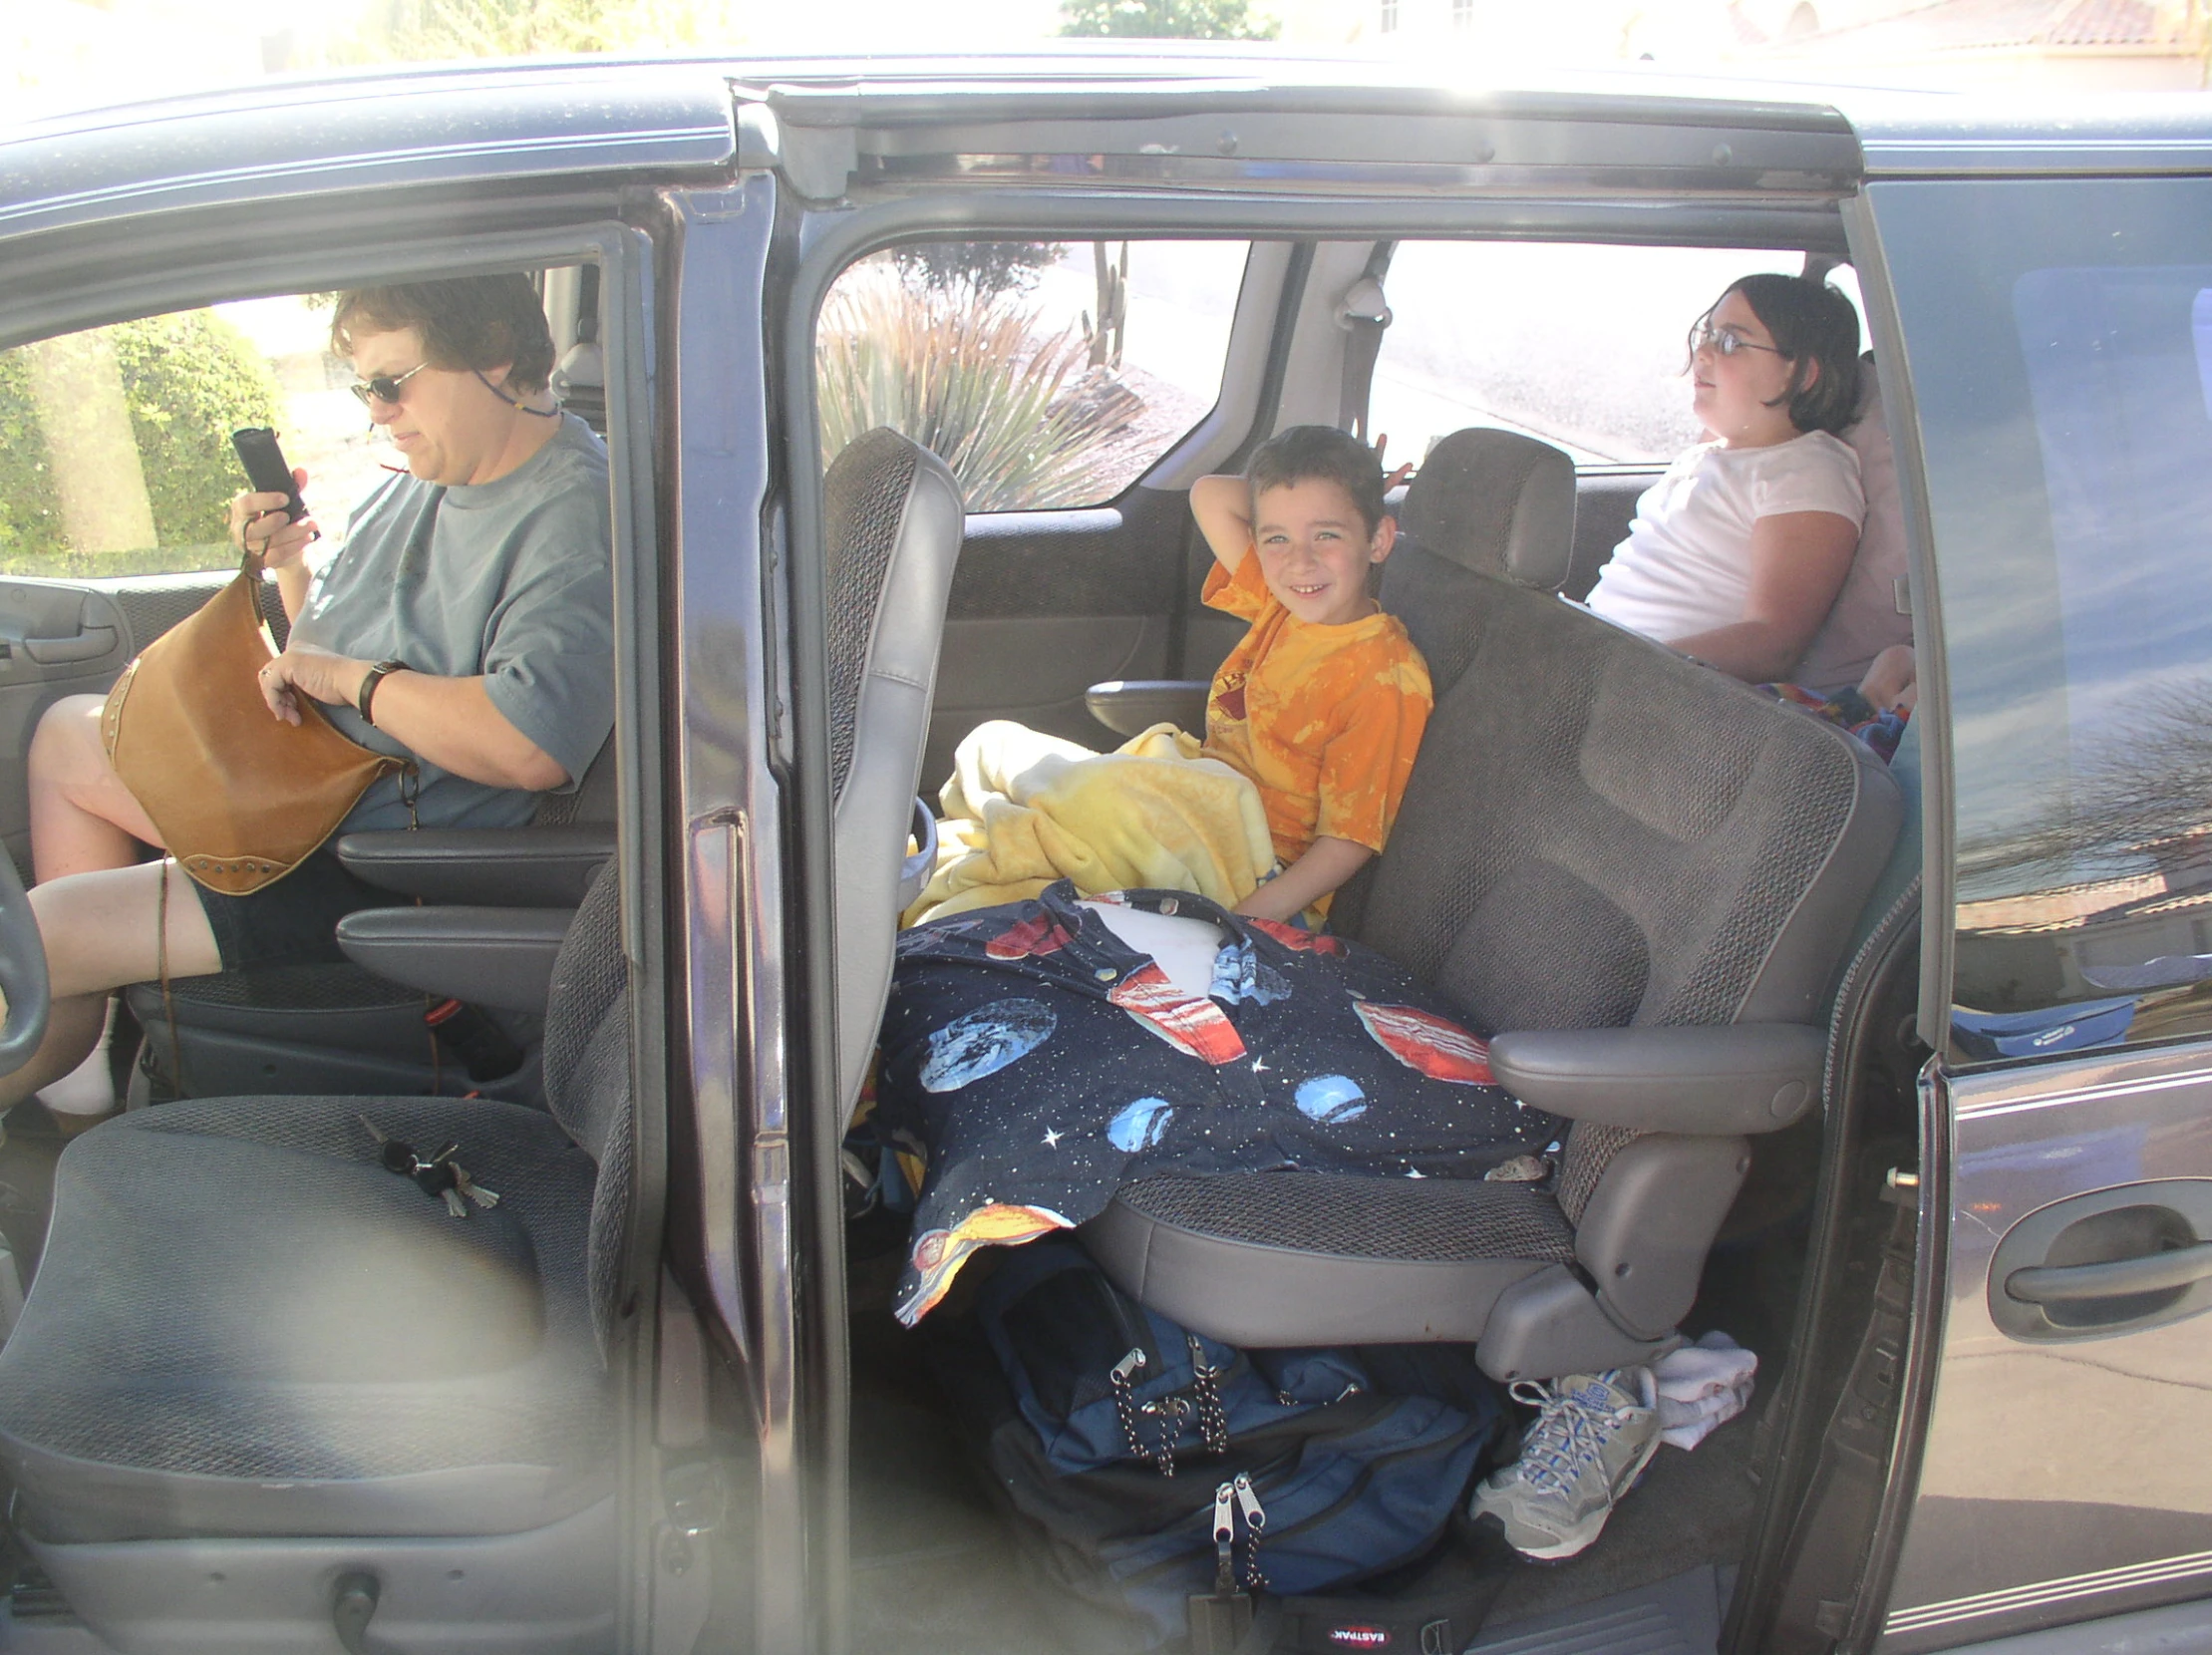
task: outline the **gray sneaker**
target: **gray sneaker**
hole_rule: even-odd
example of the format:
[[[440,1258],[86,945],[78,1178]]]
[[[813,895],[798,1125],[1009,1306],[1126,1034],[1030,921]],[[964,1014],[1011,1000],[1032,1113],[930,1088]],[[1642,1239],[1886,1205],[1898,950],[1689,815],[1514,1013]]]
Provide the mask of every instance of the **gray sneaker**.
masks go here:
[[[1616,1501],[1635,1485],[1661,1444],[1654,1380],[1648,1369],[1637,1367],[1561,1378],[1548,1383],[1515,1382],[1510,1389],[1515,1400],[1539,1408],[1538,1419],[1525,1431],[1520,1460],[1488,1477],[1477,1489],[1469,1512],[1475,1518],[1492,1515],[1500,1519],[1506,1541],[1524,1556],[1553,1561],[1578,1554],[1598,1537]]]

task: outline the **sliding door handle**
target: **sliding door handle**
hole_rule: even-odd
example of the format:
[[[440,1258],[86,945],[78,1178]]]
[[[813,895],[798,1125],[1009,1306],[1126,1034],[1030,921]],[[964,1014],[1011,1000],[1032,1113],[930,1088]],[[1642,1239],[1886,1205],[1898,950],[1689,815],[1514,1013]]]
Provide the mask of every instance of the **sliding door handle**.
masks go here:
[[[2005,1278],[2004,1291],[2015,1299],[2032,1304],[2061,1304],[2172,1290],[2212,1277],[2212,1241],[2130,1258],[2067,1266],[2040,1266],[2014,1270]]]

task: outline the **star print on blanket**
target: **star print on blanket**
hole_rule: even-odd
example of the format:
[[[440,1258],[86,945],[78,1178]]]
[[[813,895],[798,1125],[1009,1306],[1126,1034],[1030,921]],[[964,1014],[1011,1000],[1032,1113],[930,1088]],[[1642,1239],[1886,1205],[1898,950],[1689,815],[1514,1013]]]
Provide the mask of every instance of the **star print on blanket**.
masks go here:
[[[911,1326],[941,1301],[963,1264],[983,1246],[1018,1245],[1099,1215],[1122,1183],[1161,1172],[1258,1174],[1289,1168],[1384,1176],[1474,1176],[1555,1141],[1564,1124],[1517,1102],[1492,1083],[1484,1041],[1452,1021],[1450,1008],[1383,954],[1347,940],[1238,916],[1188,892],[1128,891],[1113,902],[1211,922],[1223,935],[1204,998],[1180,992],[1154,960],[1120,940],[1064,880],[1033,900],[964,914],[904,931],[881,1037],[874,1109],[856,1130],[884,1153],[887,1178],[914,1207],[912,1239],[893,1310]]]

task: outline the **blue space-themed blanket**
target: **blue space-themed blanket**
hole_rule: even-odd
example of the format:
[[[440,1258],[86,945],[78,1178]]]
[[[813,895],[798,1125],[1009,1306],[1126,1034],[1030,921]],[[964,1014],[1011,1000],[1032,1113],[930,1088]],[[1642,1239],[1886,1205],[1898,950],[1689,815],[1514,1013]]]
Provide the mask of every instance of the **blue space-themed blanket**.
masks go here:
[[[903,931],[880,1044],[873,1111],[856,1130],[880,1147],[885,1199],[914,1204],[913,1238],[893,1311],[911,1326],[940,1301],[962,1263],[981,1246],[1021,1243],[1097,1216],[1123,1182],[1163,1171],[1210,1174],[1292,1168],[1384,1176],[1472,1176],[1554,1142],[1563,1125],[1491,1085],[1486,1044],[1449,1020],[1442,1002],[1387,957],[1358,943],[1237,915],[1189,892],[1127,891],[1105,900],[1211,921],[1225,933],[1207,998],[1186,999],[1154,961],[1117,937],[1064,879],[1035,899],[960,915]]]

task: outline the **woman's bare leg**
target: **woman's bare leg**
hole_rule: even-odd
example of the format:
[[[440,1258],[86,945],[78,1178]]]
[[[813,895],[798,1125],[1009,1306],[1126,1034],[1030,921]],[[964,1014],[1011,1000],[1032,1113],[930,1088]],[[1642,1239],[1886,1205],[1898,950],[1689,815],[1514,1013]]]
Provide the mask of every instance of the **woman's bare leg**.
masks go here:
[[[43,714],[31,745],[28,762],[34,876],[40,882],[94,870],[126,867],[138,862],[144,844],[160,845],[159,834],[136,799],[124,786],[106,755],[99,724],[105,698],[87,695],[62,698]]]
[[[45,943],[53,1006],[46,1038],[29,1065],[0,1080],[0,1111],[75,1069],[90,1052],[103,1024],[108,993],[127,984],[160,976],[159,915],[164,866],[166,870],[166,963],[169,976],[203,975],[221,968],[215,938],[189,878],[167,860],[86,872],[41,883],[30,894]]]

